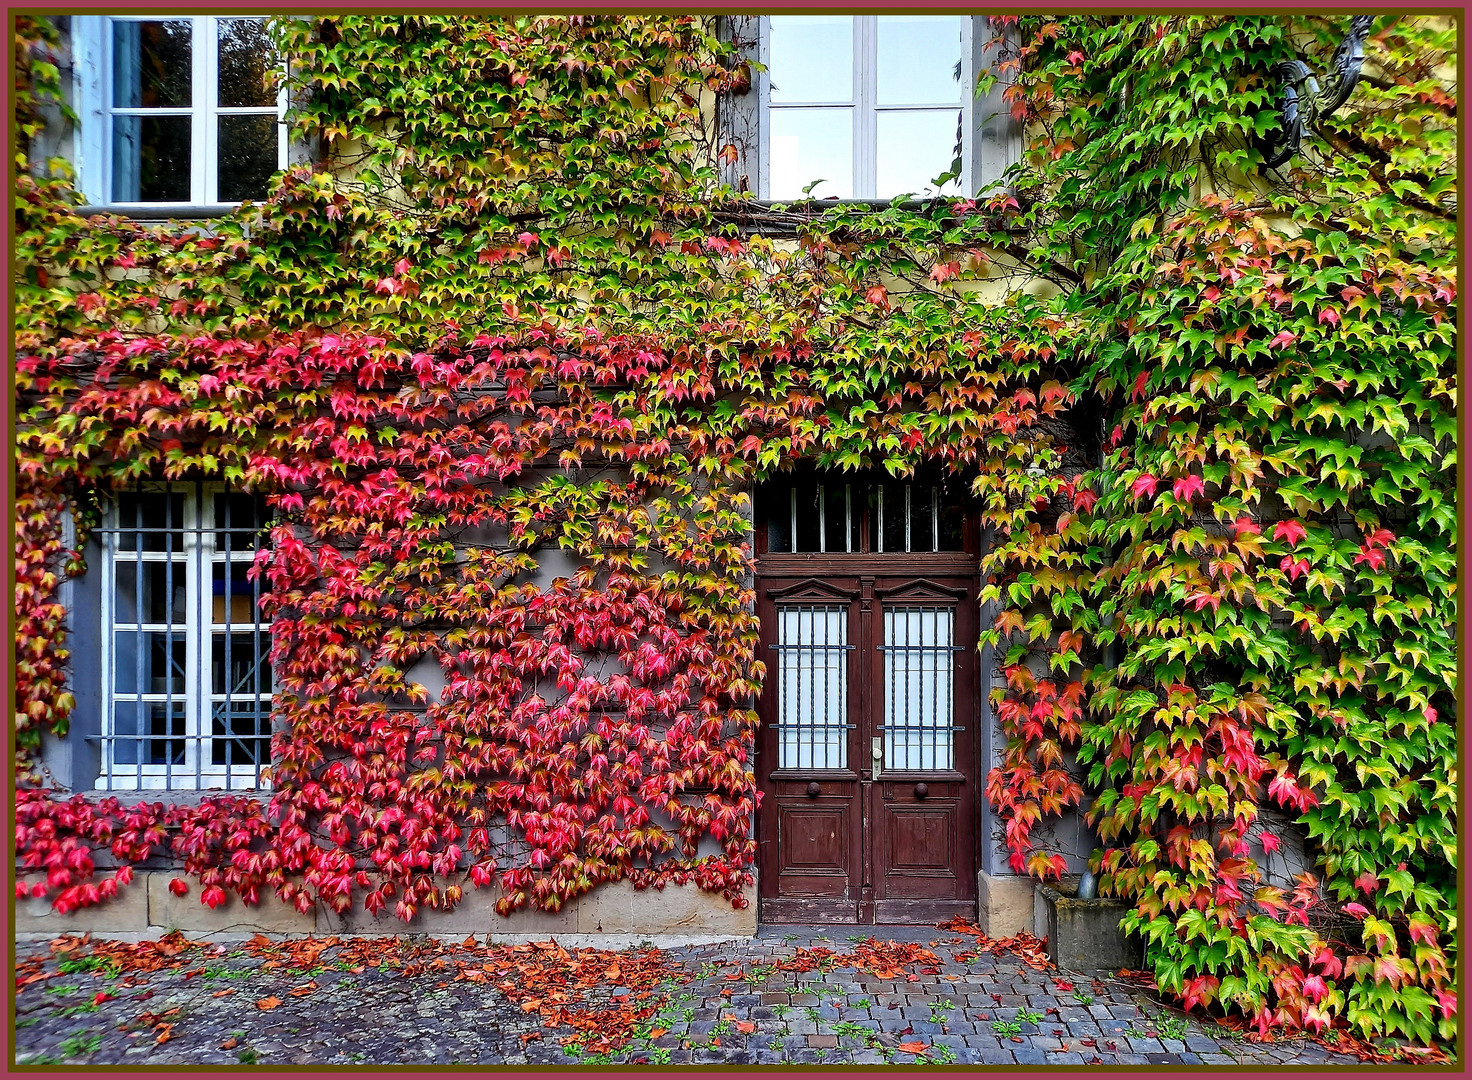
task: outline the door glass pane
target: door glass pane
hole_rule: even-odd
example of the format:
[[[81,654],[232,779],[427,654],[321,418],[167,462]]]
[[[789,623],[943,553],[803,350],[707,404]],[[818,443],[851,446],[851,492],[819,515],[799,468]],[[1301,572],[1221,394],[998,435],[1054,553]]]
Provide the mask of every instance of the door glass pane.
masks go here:
[[[898,770],[947,770],[953,768],[953,651],[952,647],[953,611],[948,607],[913,607],[887,607],[884,612],[884,653],[885,673],[884,696],[884,768]]]
[[[877,20],[877,99],[878,105],[937,104],[963,100],[961,34],[969,18],[960,16],[880,16]]]
[[[932,195],[939,191],[949,193],[959,191],[959,179],[950,180],[938,190],[931,181],[951,170],[960,140],[961,110],[890,110],[877,113],[877,130],[876,197],[887,198],[906,193]]]
[[[770,20],[769,74],[771,85],[771,100],[776,103],[836,103],[853,101],[853,18],[849,16],[772,16]]]
[[[192,63],[191,23],[186,20],[144,21],[114,20],[113,25],[113,107],[118,108],[187,108],[191,105]]]
[[[771,109],[769,198],[776,200],[802,198],[804,187],[822,179],[810,194],[816,198],[851,198],[853,193],[853,112],[851,108],[793,109]]]
[[[277,79],[281,66],[264,19],[254,18],[220,19],[218,26],[219,64],[219,107],[273,107],[276,103]]]
[[[846,768],[846,740],[847,607],[796,605],[778,608],[777,648],[779,768]]]

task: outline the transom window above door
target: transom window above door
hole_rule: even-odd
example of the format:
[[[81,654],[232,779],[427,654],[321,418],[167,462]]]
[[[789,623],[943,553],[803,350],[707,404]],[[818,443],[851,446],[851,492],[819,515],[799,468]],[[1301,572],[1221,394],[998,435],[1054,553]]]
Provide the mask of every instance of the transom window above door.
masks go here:
[[[764,554],[836,554],[959,553],[973,550],[973,540],[968,536],[966,506],[970,495],[964,482],[949,476],[918,477],[909,479],[809,475],[778,479],[760,485],[755,496],[760,550]]]
[[[873,16],[811,15],[772,16],[763,20],[762,61],[768,70],[762,84],[764,168],[763,197],[775,200],[803,198],[889,198],[904,194],[928,197],[973,191],[974,94],[976,73],[973,45],[974,18],[960,15],[928,16],[902,14]]]
[[[76,16],[72,19],[78,111],[77,156],[79,186],[91,201],[123,208],[161,206],[222,206],[266,197],[271,176],[286,164],[287,134],[281,119],[285,102],[281,76],[284,67],[263,16]]]

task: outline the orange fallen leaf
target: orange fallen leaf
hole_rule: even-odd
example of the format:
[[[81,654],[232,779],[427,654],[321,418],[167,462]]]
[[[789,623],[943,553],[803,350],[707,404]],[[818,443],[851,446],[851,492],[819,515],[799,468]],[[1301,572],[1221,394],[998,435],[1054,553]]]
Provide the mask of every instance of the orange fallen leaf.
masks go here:
[[[164,1023],[157,1026],[156,1044],[163,1044],[171,1040],[174,1025],[171,1023]]]
[[[229,988],[214,992],[211,996],[216,999],[235,994],[237,991],[233,988]]]
[[[238,1039],[232,1036],[219,1045],[219,1050],[226,1051],[234,1049],[239,1045]]]
[[[292,989],[288,991],[289,995],[295,997],[302,997],[310,994],[317,989],[317,983],[313,980],[301,986]]]
[[[256,1007],[262,1011],[272,1011],[284,1003],[278,998],[274,996],[269,996],[265,998],[259,999],[255,1002]]]
[[[905,1042],[898,1044],[898,1050],[908,1053],[919,1055],[928,1053],[929,1045],[919,1040]]]
[[[539,1041],[543,1038],[540,1032],[532,1032],[528,1033],[524,1033],[519,1037],[523,1045],[531,1041]]]
[[[649,1038],[658,1038],[668,1033],[669,1029],[661,1027],[650,1029]]]
[[[736,1021],[735,1026],[737,1031],[743,1034],[749,1034],[755,1032],[756,1026],[755,1022],[743,1021]]]

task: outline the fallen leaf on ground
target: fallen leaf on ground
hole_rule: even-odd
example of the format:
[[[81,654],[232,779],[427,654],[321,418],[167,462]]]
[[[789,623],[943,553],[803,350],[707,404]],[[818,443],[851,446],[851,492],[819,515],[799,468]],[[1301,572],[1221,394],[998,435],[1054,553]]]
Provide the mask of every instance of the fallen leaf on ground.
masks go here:
[[[929,1049],[929,1045],[919,1040],[915,1040],[898,1044],[898,1050],[904,1052],[918,1055],[927,1053]]]
[[[737,1021],[735,1025],[737,1031],[743,1034],[749,1034],[756,1031],[756,1023],[747,1021]]]
[[[174,1025],[170,1023],[159,1024],[157,1028],[156,1044],[163,1044],[171,1040]]]
[[[313,980],[306,984],[294,988],[288,991],[289,996],[298,997],[309,995],[317,989],[317,983]]]
[[[211,996],[216,999],[235,994],[237,991],[233,988],[229,988],[214,992]]]
[[[259,999],[255,1002],[256,1007],[262,1011],[272,1011],[284,1003],[278,998],[274,996],[269,996],[265,998]]]
[[[232,1036],[219,1045],[219,1050],[226,1051],[234,1049],[238,1046],[238,1039]]]

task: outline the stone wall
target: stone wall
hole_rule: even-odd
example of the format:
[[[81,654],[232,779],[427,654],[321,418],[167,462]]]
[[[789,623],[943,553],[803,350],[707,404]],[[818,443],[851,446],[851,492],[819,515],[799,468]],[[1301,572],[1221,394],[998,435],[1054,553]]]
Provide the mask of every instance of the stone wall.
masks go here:
[[[259,932],[271,935],[345,934],[362,935],[430,934],[463,938],[466,934],[489,935],[496,941],[543,940],[553,936],[567,944],[625,945],[658,938],[665,944],[690,944],[749,937],[756,932],[756,888],[747,890],[748,907],[738,910],[720,896],[687,885],[635,890],[629,882],[606,883],[552,913],[523,909],[506,918],[495,913],[496,890],[471,890],[451,913],[422,912],[406,924],[387,910],[373,917],[358,906],[344,914],[321,908],[302,914],[269,893],[258,906],[247,906],[234,896],[214,910],[200,903],[197,882],[185,896],[175,896],[168,887],[175,873],[143,871],[111,901],[66,914],[56,913],[45,899],[17,899],[13,932],[17,939],[83,934],[126,940],[156,938],[177,929],[192,938],[247,937]]]

